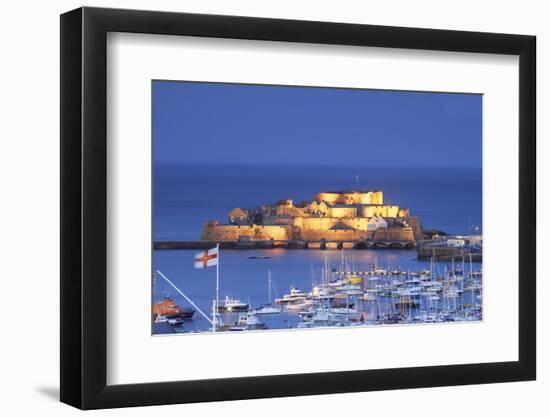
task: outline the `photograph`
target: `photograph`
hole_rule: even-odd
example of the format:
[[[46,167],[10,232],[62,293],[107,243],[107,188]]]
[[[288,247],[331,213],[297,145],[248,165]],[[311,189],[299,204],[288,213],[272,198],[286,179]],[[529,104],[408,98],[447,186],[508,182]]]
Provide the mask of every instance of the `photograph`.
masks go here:
[[[351,327],[364,330],[373,326],[430,325],[437,326],[483,320],[483,148],[483,94],[212,82],[155,79],[151,81],[152,146],[152,216],[151,327],[153,335],[262,331],[305,331],[309,329]]]

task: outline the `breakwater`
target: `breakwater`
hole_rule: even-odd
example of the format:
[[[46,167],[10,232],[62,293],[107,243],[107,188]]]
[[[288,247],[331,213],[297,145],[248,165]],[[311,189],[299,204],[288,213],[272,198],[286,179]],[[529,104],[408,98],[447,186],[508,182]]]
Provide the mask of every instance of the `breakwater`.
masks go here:
[[[427,260],[433,258],[442,261],[450,261],[463,258],[470,259],[475,262],[482,262],[482,241],[481,236],[467,236],[453,237],[449,236],[444,238],[431,241],[422,241],[417,243],[417,258],[420,260]]]

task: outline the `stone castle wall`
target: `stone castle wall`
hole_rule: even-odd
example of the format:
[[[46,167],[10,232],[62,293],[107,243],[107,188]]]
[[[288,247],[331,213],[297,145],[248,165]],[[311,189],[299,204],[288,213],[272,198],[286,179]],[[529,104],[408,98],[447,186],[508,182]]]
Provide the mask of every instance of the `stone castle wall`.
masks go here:
[[[252,240],[290,240],[292,237],[291,229],[289,226],[269,225],[254,225],[250,226],[228,225],[223,225],[212,222],[205,224],[202,233],[201,240],[214,241],[237,241],[243,237]]]
[[[421,225],[420,220],[418,216],[412,216],[407,218],[407,222],[410,227],[412,228],[414,237],[417,240],[422,240],[423,238],[422,228]]]
[[[357,208],[354,206],[349,206],[341,207],[338,206],[334,207],[329,207],[328,210],[328,216],[332,217],[343,218],[350,218],[357,217]]]
[[[302,229],[297,234],[297,240],[312,241],[319,241],[323,240],[328,241],[355,241],[369,239],[373,237],[374,232],[370,231],[348,230],[308,230]]]
[[[362,217],[372,217],[376,216],[388,218],[394,218],[399,217],[400,211],[400,207],[393,205],[371,205],[367,206],[363,206],[362,211]]]
[[[370,191],[368,192],[351,192],[347,193],[329,192],[322,192],[315,195],[315,200],[320,201],[324,201],[331,204],[383,204],[383,191]]]
[[[294,218],[294,224],[295,226],[305,230],[320,230],[325,231],[340,223],[361,231],[367,231],[369,219],[361,217],[345,218],[323,217],[311,217],[307,218]]]
[[[383,241],[413,241],[414,237],[412,228],[407,227],[405,228],[393,228],[385,229],[381,228],[376,230],[374,233],[374,240]]]

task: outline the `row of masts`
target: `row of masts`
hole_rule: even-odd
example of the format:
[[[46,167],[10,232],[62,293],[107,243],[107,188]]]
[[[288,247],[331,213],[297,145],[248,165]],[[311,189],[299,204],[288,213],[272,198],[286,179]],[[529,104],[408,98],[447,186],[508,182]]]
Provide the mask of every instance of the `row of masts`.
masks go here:
[[[469,257],[469,273],[466,273],[466,260],[463,256],[458,269],[452,259],[450,271],[446,266],[442,274],[435,256],[430,261],[429,270],[414,271],[398,269],[391,270],[388,256],[387,269],[382,269],[375,263],[371,269],[357,271],[353,254],[349,256],[342,250],[339,268],[329,265],[328,256],[325,256],[320,277],[316,276],[313,264],[311,266],[311,291],[304,293],[291,288],[291,294],[295,291],[296,298],[280,299],[283,309],[273,307],[273,290],[275,286],[271,270],[267,270],[267,306],[264,312],[298,314],[302,320],[298,327],[312,327],[330,325],[376,324],[399,322],[426,322],[449,321],[481,318],[481,271],[475,271],[471,257]],[[221,330],[223,326],[219,302],[219,267],[216,267],[216,296],[213,302],[211,318],[205,313],[164,275],[159,270],[158,273],[204,317],[210,322],[212,331]],[[263,314],[259,308],[253,309],[251,305],[248,315]],[[469,299],[465,299],[465,293],[469,293]],[[224,315],[225,320],[230,315]]]
[[[414,318],[422,322],[421,307],[428,309],[424,311],[425,321],[451,321],[465,319],[481,319],[481,303],[477,303],[477,299],[481,300],[481,272],[474,271],[473,262],[469,259],[470,269],[469,274],[465,274],[466,259],[462,259],[462,269],[457,269],[453,260],[450,271],[446,268],[443,274],[437,273],[438,266],[434,257],[430,262],[430,269],[417,272],[403,271],[399,268],[393,271],[388,267],[386,271],[374,265],[371,271],[355,271],[354,261],[347,262],[343,252],[339,271],[330,268],[326,256],[321,271],[320,282],[316,282],[312,268],[312,289],[330,287],[339,282],[344,283],[341,288],[346,300],[345,320],[340,320],[338,325],[349,324],[351,310],[355,316],[355,320],[370,307],[374,324],[388,317],[397,317],[396,313],[400,313],[400,321],[410,321]],[[308,309],[309,312],[326,309],[326,305],[316,304],[314,299],[313,306]],[[350,285],[352,276],[361,284],[360,297],[357,296],[357,286]],[[470,291],[470,305],[465,304],[464,295],[465,291]],[[340,281],[334,279],[335,275],[340,277]],[[431,313],[439,313],[437,317]],[[415,308],[417,314],[413,316]]]

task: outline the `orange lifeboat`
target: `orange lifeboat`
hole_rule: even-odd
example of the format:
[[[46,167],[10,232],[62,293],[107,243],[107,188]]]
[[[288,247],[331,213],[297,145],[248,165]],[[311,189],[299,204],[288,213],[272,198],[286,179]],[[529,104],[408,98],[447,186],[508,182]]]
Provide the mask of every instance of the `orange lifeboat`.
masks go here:
[[[184,319],[191,319],[196,310],[189,308],[183,308],[179,306],[174,302],[172,298],[166,296],[163,301],[153,304],[153,313],[155,317],[159,315],[165,316],[169,318],[174,317],[178,317]]]

